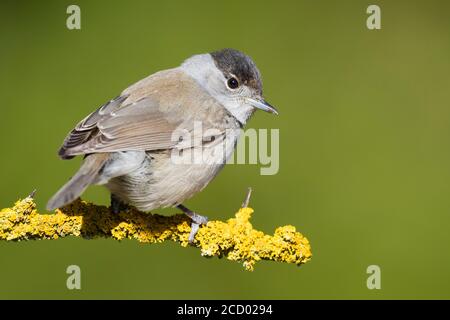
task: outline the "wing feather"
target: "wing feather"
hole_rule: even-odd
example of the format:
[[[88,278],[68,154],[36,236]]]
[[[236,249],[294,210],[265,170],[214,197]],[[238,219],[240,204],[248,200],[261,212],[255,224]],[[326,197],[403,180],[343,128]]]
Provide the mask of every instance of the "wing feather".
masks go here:
[[[206,130],[214,122],[206,117],[205,103],[196,105],[194,101],[206,101],[209,109],[214,108],[223,112],[224,108],[198,87],[192,79],[173,69],[168,71],[155,74],[126,89],[123,94],[103,105],[80,122],[67,136],[59,152],[60,156],[64,159],[70,159],[77,155],[104,152],[112,152],[132,150],[142,150],[147,151],[173,148],[180,142],[173,138],[174,131],[181,126],[189,131],[193,130],[195,120],[201,120]],[[180,89],[187,93],[183,96],[179,96]],[[217,116],[221,117],[219,111]]]

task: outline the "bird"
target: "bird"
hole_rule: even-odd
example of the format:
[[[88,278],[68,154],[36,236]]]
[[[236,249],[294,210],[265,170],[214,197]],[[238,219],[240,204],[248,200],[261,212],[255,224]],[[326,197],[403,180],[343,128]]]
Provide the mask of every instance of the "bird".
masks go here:
[[[177,207],[191,219],[190,243],[192,243],[200,226],[208,222],[208,218],[184,206],[183,202],[203,190],[220,171],[232,154],[244,126],[257,109],[278,115],[278,110],[263,98],[261,73],[252,59],[244,53],[234,49],[227,48],[207,53],[193,55],[177,67],[157,72],[133,84],[124,90],[115,98],[106,103],[80,121],[66,137],[57,154],[64,160],[83,155],[84,159],[77,173],[47,202],[47,210],[54,210],[73,202],[91,185],[104,185],[111,193],[111,211],[117,213],[131,205],[144,213],[160,208]]]

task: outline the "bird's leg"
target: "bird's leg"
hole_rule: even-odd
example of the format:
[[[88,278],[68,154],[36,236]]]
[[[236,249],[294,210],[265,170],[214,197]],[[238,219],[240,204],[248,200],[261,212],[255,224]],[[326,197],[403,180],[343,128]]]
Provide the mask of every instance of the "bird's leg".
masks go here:
[[[195,236],[198,231],[200,225],[205,224],[208,222],[208,218],[204,216],[197,214],[181,204],[177,206],[177,207],[187,215],[192,220],[191,227],[191,231],[189,237],[189,243],[193,244],[194,238]]]
[[[122,211],[127,209],[128,205],[123,202],[115,195],[111,193],[111,198],[110,196],[111,202],[110,209],[113,214],[117,214]]]

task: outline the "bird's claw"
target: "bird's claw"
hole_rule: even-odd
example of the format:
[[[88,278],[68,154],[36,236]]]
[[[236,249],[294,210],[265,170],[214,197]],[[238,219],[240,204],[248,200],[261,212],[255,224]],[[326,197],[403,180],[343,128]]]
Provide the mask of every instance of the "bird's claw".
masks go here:
[[[199,229],[200,225],[206,225],[208,221],[208,219],[207,217],[196,214],[192,217],[191,229],[188,240],[189,244],[193,244],[195,237]]]

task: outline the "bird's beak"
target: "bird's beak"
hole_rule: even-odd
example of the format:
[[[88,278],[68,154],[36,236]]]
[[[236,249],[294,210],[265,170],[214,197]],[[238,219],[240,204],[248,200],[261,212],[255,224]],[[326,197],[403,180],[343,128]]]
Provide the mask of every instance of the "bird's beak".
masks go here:
[[[278,115],[278,110],[277,112],[276,108],[271,105],[266,101],[261,99],[262,100],[250,98],[247,98],[247,101],[254,107],[262,110],[268,112]]]

